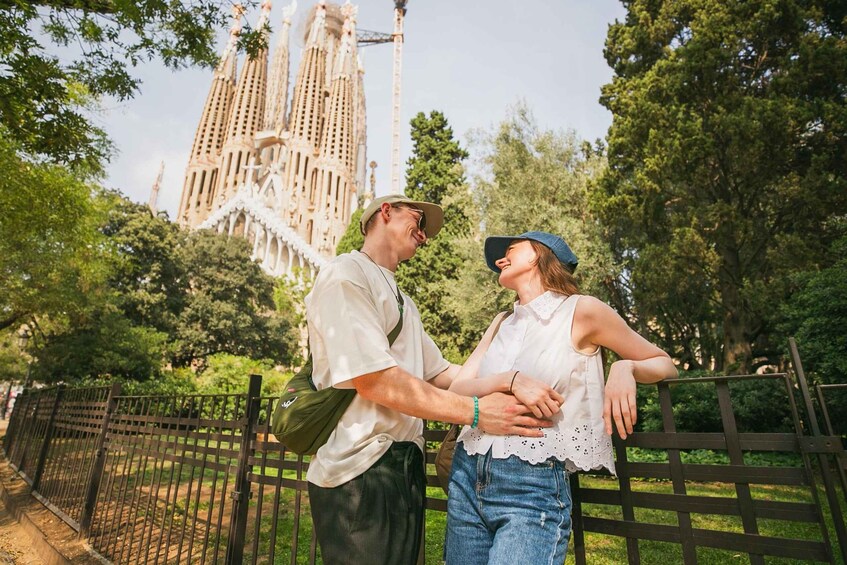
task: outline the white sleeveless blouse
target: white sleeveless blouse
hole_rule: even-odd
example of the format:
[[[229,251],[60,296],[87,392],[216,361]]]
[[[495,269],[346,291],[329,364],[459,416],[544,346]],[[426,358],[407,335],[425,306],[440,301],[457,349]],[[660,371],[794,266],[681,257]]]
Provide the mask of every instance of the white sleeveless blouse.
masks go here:
[[[494,436],[465,425],[459,436],[469,454],[484,454],[491,450],[492,457],[502,459],[513,455],[534,464],[553,458],[563,462],[569,472],[605,468],[615,474],[611,437],[606,433],[603,419],[604,375],[599,347],[595,353],[587,355],[574,350],[571,334],[575,308],[581,295],[565,296],[549,291],[523,306],[515,302],[514,313],[505,319],[481,362],[478,379],[500,372],[518,370],[548,384],[565,398],[560,412],[553,417],[553,427],[544,429],[544,438],[530,438],[518,436]]]

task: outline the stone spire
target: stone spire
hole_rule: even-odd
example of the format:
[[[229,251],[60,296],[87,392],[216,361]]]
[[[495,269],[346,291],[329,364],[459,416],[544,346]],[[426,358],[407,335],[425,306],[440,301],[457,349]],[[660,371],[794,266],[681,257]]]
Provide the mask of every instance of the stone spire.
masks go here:
[[[227,124],[226,135],[219,162],[219,175],[212,202],[212,209],[217,209],[233,195],[237,187],[244,178],[244,169],[256,156],[253,141],[255,134],[260,130],[264,116],[265,104],[268,54],[266,49],[262,49],[253,57],[249,57],[243,67],[237,83]],[[261,14],[255,28],[267,32],[267,24],[271,7],[271,0],[263,0]]]
[[[293,98],[290,127],[292,138],[299,138],[315,147],[318,145],[323,111],[323,94],[325,78],[326,54],[326,11],[325,2],[321,1],[316,6],[314,18],[311,25],[307,41],[300,64]]]
[[[204,221],[208,215],[212,201],[211,197],[217,175],[217,157],[221,150],[224,141],[226,124],[233,98],[237,60],[236,56],[238,39],[241,29],[240,20],[244,10],[241,5],[236,4],[233,9],[234,21],[230,31],[230,36],[219,63],[214,72],[212,82],[195,135],[187,168],[177,219],[181,225],[193,227]]]
[[[288,161],[285,173],[287,223],[311,245],[317,228],[315,218],[316,213],[318,172],[316,165],[323,116],[327,59],[327,43],[332,41],[327,37],[325,0],[319,0],[315,7],[306,42],[301,58],[295,85],[289,122]]]
[[[319,204],[317,213],[320,227],[318,247],[319,251],[335,248],[337,240],[343,233],[343,228],[349,221],[352,199],[355,194],[354,177],[355,132],[354,125],[355,101],[354,90],[358,85],[355,26],[356,8],[347,2],[341,10],[345,18],[340,43],[335,56],[327,106],[324,118],[324,127],[319,152],[321,169],[318,182]]]
[[[274,130],[278,136],[286,126],[286,113],[288,97],[289,75],[289,39],[291,24],[291,20],[298,3],[294,0],[291,4],[283,9],[283,22],[270,70],[268,82],[268,91],[266,103],[263,130]]]
[[[355,136],[354,140],[355,146],[355,156],[354,161],[356,169],[356,193],[360,194],[366,191],[366,165],[367,161],[366,154],[367,133],[366,122],[366,104],[364,86],[364,76],[365,72],[361,55],[357,59],[357,83],[354,89],[355,109],[354,118]]]

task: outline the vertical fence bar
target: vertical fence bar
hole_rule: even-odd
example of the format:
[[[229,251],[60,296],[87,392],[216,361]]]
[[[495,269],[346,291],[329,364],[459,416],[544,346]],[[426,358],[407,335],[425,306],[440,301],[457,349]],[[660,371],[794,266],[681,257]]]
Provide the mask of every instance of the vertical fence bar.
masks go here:
[[[29,427],[25,442],[22,449],[20,451],[17,463],[17,470],[24,475],[26,474],[25,467],[27,460],[27,455],[29,451],[30,444],[37,432],[38,424],[38,417],[40,412],[42,399],[46,396],[43,392],[35,393],[35,407],[31,418]]]
[[[38,457],[31,487],[31,491],[37,491],[39,487],[40,482],[44,469],[55,423],[56,415],[65,392],[65,385],[63,384],[58,386],[51,411],[49,415],[44,437]]]
[[[829,387],[833,387],[842,388],[847,387],[847,384],[843,385],[824,385],[816,384],[815,388],[824,421],[825,430],[828,435],[833,436],[837,434],[830,418],[826,400],[824,393],[824,388]],[[836,470],[840,478],[843,494],[847,500],[847,473],[844,472],[847,470],[847,450],[844,450],[840,453],[836,454]]]
[[[242,565],[243,557],[247,525],[250,493],[249,470],[249,460],[252,454],[252,443],[251,439],[254,434],[258,417],[262,378],[261,375],[250,375],[244,420],[235,481],[235,489],[232,494],[234,502],[230,524],[229,541],[227,548],[226,563],[232,565]]]
[[[690,512],[677,511],[677,518],[679,526],[680,542],[682,548],[683,560],[686,565],[696,565],[697,559],[696,546],[694,540],[691,516]],[[669,467],[674,494],[683,496],[687,495],[684,472],[680,451],[676,447],[667,449]],[[660,400],[660,406],[663,424],[663,430],[665,434],[676,434],[677,432],[675,424],[670,386],[666,383],[659,382],[657,386]]]
[[[743,452],[741,448],[741,442],[732,405],[731,395],[728,381],[719,381],[715,383],[727,451],[732,466],[744,466]],[[735,484],[736,496],[738,501],[742,523],[745,534],[759,535],[759,531],[753,499],[749,483],[736,480]],[[764,556],[758,553],[748,552],[749,558],[752,565],[765,565]]]
[[[15,400],[15,410],[13,410],[11,414],[7,414],[9,422],[3,442],[3,446],[7,459],[11,460],[11,452],[13,448],[15,439],[16,431],[18,427],[21,416],[20,408],[25,406],[26,402],[25,391],[22,391]]]
[[[79,536],[83,539],[87,538],[89,534],[96,500],[104,468],[106,456],[106,448],[105,443],[111,417],[117,406],[116,398],[121,392],[121,386],[118,382],[111,386],[108,397],[95,453],[95,460],[89,478],[81,516]]]
[[[836,492],[836,487],[830,472],[828,459],[824,453],[818,453],[817,457],[834,527],[839,544],[842,559],[847,563],[847,530]],[[797,380],[808,414],[813,435],[817,437],[822,436],[818,423],[807,382],[800,358],[796,343],[793,337],[789,337],[790,350]]]

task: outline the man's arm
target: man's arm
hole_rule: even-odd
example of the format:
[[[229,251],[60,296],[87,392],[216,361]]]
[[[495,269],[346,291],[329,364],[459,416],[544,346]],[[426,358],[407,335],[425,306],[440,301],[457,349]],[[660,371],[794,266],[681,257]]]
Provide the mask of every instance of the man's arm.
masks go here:
[[[373,402],[414,417],[468,425],[472,423],[474,416],[474,404],[472,398],[458,395],[436,387],[411,375],[399,367],[395,367],[363,375],[351,380],[359,395]],[[479,415],[478,428],[488,433],[499,435],[517,435],[529,437],[543,437],[542,431],[534,428],[549,427],[552,422],[527,415],[529,409],[512,396],[498,393],[479,398]]]
[[[427,382],[440,389],[448,390],[461,370],[463,366],[451,363],[444,371],[443,371]]]

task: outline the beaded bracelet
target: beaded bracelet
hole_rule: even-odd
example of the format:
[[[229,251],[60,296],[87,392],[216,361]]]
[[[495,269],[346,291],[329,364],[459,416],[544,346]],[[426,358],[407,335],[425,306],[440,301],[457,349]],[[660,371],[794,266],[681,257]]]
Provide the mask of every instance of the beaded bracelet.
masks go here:
[[[479,401],[477,396],[473,396],[474,406],[474,416],[473,421],[471,425],[472,428],[477,428],[479,419]]]

